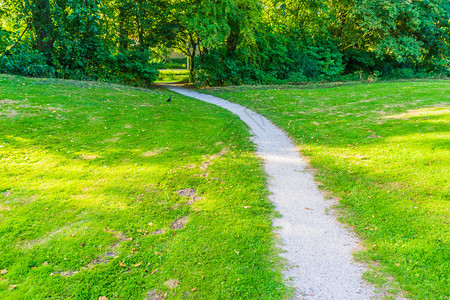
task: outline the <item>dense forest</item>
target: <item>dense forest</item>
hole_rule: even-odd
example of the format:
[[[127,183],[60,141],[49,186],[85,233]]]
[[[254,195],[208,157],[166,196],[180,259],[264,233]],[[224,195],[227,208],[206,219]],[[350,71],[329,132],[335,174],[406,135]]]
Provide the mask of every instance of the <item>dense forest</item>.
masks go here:
[[[433,76],[450,73],[450,0],[208,0],[2,0],[0,4],[0,73],[79,79],[115,81],[138,85],[147,85],[156,80],[161,63],[167,59],[167,49],[175,49],[191,58],[191,80],[198,85],[216,85],[250,83],[295,83],[309,81],[340,80],[352,80],[365,77],[406,78],[417,76]]]

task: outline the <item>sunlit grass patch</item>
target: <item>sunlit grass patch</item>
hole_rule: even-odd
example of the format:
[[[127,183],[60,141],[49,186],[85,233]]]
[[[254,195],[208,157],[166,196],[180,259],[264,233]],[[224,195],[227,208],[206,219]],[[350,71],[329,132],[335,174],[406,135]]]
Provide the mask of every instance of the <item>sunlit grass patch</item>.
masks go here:
[[[177,69],[171,70],[173,69],[168,69],[166,70],[161,70],[160,69],[158,78],[156,82],[188,82],[189,80],[189,70],[183,70]]]
[[[0,271],[0,299],[63,298],[96,299],[103,296],[113,299],[143,299],[150,295],[165,295],[169,298],[280,298],[287,293],[279,272],[270,219],[274,209],[268,201],[265,181],[259,160],[255,158],[247,129],[235,117],[221,109],[161,90],[146,90],[96,83],[0,76],[0,99],[10,99],[0,103]],[[13,108],[18,112],[14,116],[3,114]],[[172,102],[165,101],[172,94]],[[193,191],[185,195],[182,190]]]
[[[449,259],[450,239],[449,223],[450,125],[450,81],[419,82],[415,81],[345,86],[331,88],[299,89],[295,87],[257,87],[212,89],[208,91],[218,96],[237,102],[266,115],[294,138],[317,172],[316,178],[332,197],[339,199],[340,207],[345,210],[344,219],[365,239],[367,251],[362,255],[368,259],[377,261],[381,270],[392,275],[411,296],[422,299],[444,299],[449,297]],[[370,273],[366,278],[374,278]]]

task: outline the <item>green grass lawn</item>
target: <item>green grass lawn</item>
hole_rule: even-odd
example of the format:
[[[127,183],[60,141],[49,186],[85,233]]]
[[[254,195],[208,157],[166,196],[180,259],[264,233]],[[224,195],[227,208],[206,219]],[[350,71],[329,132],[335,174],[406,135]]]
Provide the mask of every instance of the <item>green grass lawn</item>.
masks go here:
[[[344,218],[365,241],[367,251],[361,255],[376,262],[378,269],[394,278],[411,297],[419,299],[448,299],[450,282],[449,204],[450,152],[450,81],[430,81],[426,82],[401,82],[353,85],[330,88],[317,88],[301,89],[293,87],[235,87],[206,90],[217,96],[237,102],[265,115],[294,138],[316,171],[316,178],[328,195],[340,200],[340,207],[345,210]],[[368,273],[366,277],[374,279],[380,274]]]
[[[172,69],[169,69],[165,70],[160,70],[160,72],[158,78],[156,82],[162,82],[160,83],[169,82],[189,82],[189,70],[184,70],[178,69],[174,70]]]
[[[287,289],[282,283],[271,224],[274,209],[267,199],[264,176],[245,126],[229,113],[216,107],[162,90],[146,90],[96,83],[25,78],[0,75],[0,299],[98,299],[103,296],[112,299],[157,299],[165,294],[168,299],[275,299],[285,297]],[[173,102],[165,102],[170,94]]]

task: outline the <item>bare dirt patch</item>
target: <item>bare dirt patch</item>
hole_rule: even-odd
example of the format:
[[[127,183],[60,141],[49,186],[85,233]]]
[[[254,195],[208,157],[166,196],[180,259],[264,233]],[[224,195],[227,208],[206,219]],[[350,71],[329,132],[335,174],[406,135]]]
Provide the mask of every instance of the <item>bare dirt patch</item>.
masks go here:
[[[450,109],[446,108],[446,104],[441,106],[433,107],[421,109],[409,110],[405,113],[394,115],[385,116],[382,118],[387,119],[395,119],[408,120],[415,117],[426,117],[439,115],[448,114],[450,113]]]
[[[223,156],[227,154],[230,150],[227,148],[223,148],[220,152],[211,156],[206,156],[204,157],[206,160],[202,162],[201,166],[200,167],[201,170],[206,171],[202,174],[199,174],[193,176],[195,177],[208,177],[209,173],[207,171],[208,167],[213,164],[213,162],[214,160]]]
[[[5,99],[1,99],[0,101],[0,105],[9,105],[7,106],[15,105],[21,103],[21,101],[15,100]]]
[[[165,233],[166,230],[163,228],[164,229],[159,229],[152,232],[151,235],[157,235]]]
[[[188,217],[186,216],[184,217],[183,217],[174,221],[171,226],[171,230],[172,229],[176,230],[184,228],[188,221]]]
[[[116,137],[111,139],[105,140],[108,142],[112,142],[113,143],[117,142],[120,138],[118,137]]]
[[[150,157],[158,155],[162,153],[170,150],[170,148],[166,148],[168,147],[165,148],[157,149],[145,152],[142,155],[142,157]]]
[[[79,224],[83,223],[84,222],[79,222],[77,223],[69,224],[46,234],[39,238],[32,240],[20,242],[17,246],[21,248],[26,250],[48,243],[50,240],[62,235],[66,235],[75,234],[80,231],[83,231],[87,229],[87,227],[83,226],[76,228]]]
[[[195,189],[188,188],[179,190],[176,193],[180,196],[190,198],[187,204],[187,205],[191,205],[199,200],[200,198],[197,194],[196,190]]]
[[[101,158],[101,156],[92,154],[86,155],[82,154],[80,158],[86,160],[92,160],[96,159]]]
[[[104,231],[112,234],[118,239],[113,245],[112,243],[110,250],[105,253],[101,255],[96,259],[91,261],[88,265],[82,267],[78,270],[59,271],[55,272],[55,273],[60,275],[64,277],[69,277],[74,275],[84,270],[93,269],[95,266],[109,263],[113,258],[117,257],[116,249],[119,247],[120,243],[127,240],[132,240],[127,237],[121,232],[109,230],[105,229]]]
[[[148,151],[142,154],[142,157],[150,157],[158,155],[160,152],[161,151],[156,151],[156,150],[154,151]]]
[[[5,116],[9,118],[14,118],[18,116],[19,115],[24,115],[20,113],[17,110],[13,109],[8,109],[3,112],[0,112],[0,116]]]
[[[228,148],[224,148],[217,154],[215,154],[210,157],[210,160],[213,160],[222,156],[226,155],[230,150]]]
[[[169,280],[165,282],[165,285],[170,289],[175,289],[179,284],[180,283],[178,279],[169,279]]]
[[[160,293],[155,290],[153,290],[149,292],[148,291],[147,298],[145,299],[150,300],[162,300],[166,298],[166,296]]]
[[[9,211],[12,209],[8,206],[0,204],[0,211]]]

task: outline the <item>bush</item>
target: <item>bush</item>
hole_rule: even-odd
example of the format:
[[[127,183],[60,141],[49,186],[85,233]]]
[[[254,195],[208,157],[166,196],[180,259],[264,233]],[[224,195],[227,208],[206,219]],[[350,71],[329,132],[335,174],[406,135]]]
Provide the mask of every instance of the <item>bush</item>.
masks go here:
[[[25,76],[40,77],[49,77],[56,76],[62,78],[81,80],[99,80],[117,82],[134,85],[147,86],[157,79],[159,65],[149,62],[150,55],[150,51],[132,50],[110,56],[97,64],[93,67],[88,61],[84,61],[85,65],[78,61],[78,66],[70,65],[62,66],[59,61],[55,60],[53,62],[56,66],[56,70],[46,62],[46,57],[40,52],[22,46],[18,46],[12,50],[0,55],[0,73],[5,73]]]
[[[0,54],[3,54],[6,50],[9,45],[11,45],[12,41],[11,40],[10,34],[9,32],[2,29],[0,25]]]
[[[262,81],[261,71],[258,70],[250,64],[246,64],[236,57],[228,57],[220,51],[216,50],[208,53],[197,58],[196,63],[196,68],[193,80],[196,85],[205,86],[218,86],[227,85],[248,84]]]
[[[291,40],[288,49],[289,56],[292,60],[290,76],[294,76],[300,79],[307,79],[307,81],[328,80],[334,80],[340,77],[345,69],[345,65],[343,60],[343,56],[339,51],[336,44],[329,38],[323,37],[313,41],[306,40],[296,41]]]
[[[17,47],[0,55],[0,73],[5,73],[17,75],[37,77],[49,77],[53,76],[55,72],[53,68],[47,64],[44,55],[36,50],[29,49],[21,46],[17,46]]]
[[[109,60],[104,69],[109,79],[117,80],[127,84],[136,85],[141,85],[145,86],[150,84],[156,80],[158,76],[159,64],[151,63],[150,60],[150,51],[146,50],[130,50],[110,56]]]
[[[351,49],[343,51],[343,60],[345,64],[345,73],[348,74],[355,72],[359,72],[369,73],[373,71],[377,62],[374,54],[366,51]]]

